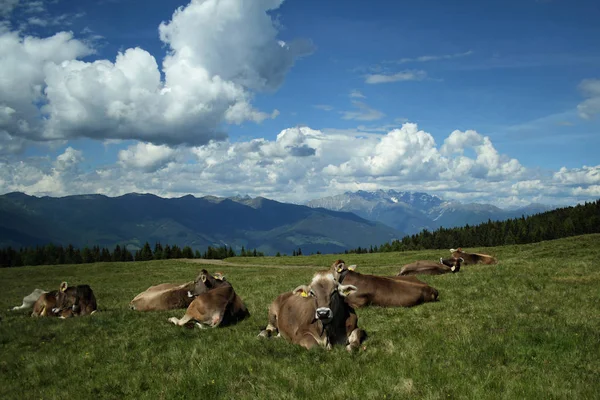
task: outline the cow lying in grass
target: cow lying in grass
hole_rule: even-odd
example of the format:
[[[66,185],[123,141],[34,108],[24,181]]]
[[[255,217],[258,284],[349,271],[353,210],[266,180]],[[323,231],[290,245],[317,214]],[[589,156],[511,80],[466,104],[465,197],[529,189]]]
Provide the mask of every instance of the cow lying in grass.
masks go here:
[[[58,292],[55,296],[56,300],[55,306],[52,310],[55,314],[59,314],[63,318],[70,316],[81,316],[90,315],[96,312],[97,308],[97,304],[95,296],[90,286],[86,284],[74,286],[69,286],[66,282],[62,282]]]
[[[22,305],[13,307],[14,311],[32,308],[32,317],[57,317],[66,318],[74,316],[92,314],[96,309],[96,300],[92,291],[88,285],[83,285],[76,287],[68,287],[67,283],[63,281],[59,290],[47,291],[40,289],[36,289],[30,294],[24,297]]]
[[[245,305],[241,299],[236,293],[232,285],[220,274],[210,275],[207,270],[203,269],[196,280],[193,290],[189,294],[194,297],[192,302],[189,305],[184,316],[180,319],[173,317],[169,318],[169,322],[181,326],[194,322],[198,328],[224,326],[236,323],[250,315]]]
[[[60,310],[60,312],[55,312],[57,301],[58,290],[54,290],[49,292],[45,292],[40,295],[36,301],[33,306],[33,311],[31,315],[33,317],[60,317],[64,318],[71,317],[73,313],[71,309],[64,310]]]
[[[497,263],[497,259],[489,255],[476,253],[468,253],[463,251],[461,247],[457,249],[450,249],[451,254],[452,252],[452,257],[457,258],[463,258],[464,262],[463,260],[462,265],[477,264],[479,263],[488,265]]]
[[[398,278],[361,274],[353,270],[355,266],[348,267],[343,260],[336,260],[332,265],[331,270],[335,278],[341,283],[353,285],[359,289],[351,294],[350,293],[346,300],[352,307],[357,308],[372,305],[386,307],[409,307],[428,302],[436,301],[438,297],[438,291],[434,288],[423,282],[415,278],[407,279],[403,276]]]
[[[456,258],[452,257],[446,259],[440,258],[439,262],[435,262],[427,260],[421,260],[408,264],[404,265],[400,272],[399,271],[398,276],[417,275],[439,275],[449,273],[455,273],[460,271],[460,267],[463,260],[462,258]]]
[[[130,309],[138,311],[158,311],[174,309],[187,308],[193,300],[194,296],[190,294],[196,285],[195,280],[181,284],[164,283],[159,285],[152,286],[143,292],[137,295],[129,304]]]
[[[308,349],[319,346],[331,349],[334,344],[345,344],[348,351],[358,348],[366,336],[365,332],[357,326],[358,318],[353,309],[343,299],[358,289],[353,285],[342,285],[335,280],[333,274],[327,271],[322,271],[315,274],[310,285],[299,286],[291,292],[280,294],[269,307],[267,327],[258,335],[262,337],[269,337],[277,333],[292,343],[300,345]]]

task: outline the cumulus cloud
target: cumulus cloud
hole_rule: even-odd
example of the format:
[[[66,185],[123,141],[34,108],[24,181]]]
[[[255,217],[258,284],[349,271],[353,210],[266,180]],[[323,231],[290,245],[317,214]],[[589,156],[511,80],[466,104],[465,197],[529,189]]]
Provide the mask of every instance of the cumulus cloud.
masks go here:
[[[139,169],[148,172],[153,172],[162,167],[176,158],[176,152],[175,150],[164,145],[154,145],[150,143],[137,143],[137,144],[129,147],[128,149],[119,151],[118,156],[119,164],[127,168]]]
[[[94,51],[70,33],[62,32],[48,38],[21,37],[15,32],[0,34],[0,75],[7,78],[0,81],[0,106],[11,110],[10,117],[2,120],[0,128],[13,136],[39,140],[67,139],[81,136],[97,139],[136,139],[157,144],[176,144],[185,143],[199,145],[227,137],[222,131],[222,124],[238,124],[248,121],[258,122],[277,116],[278,111],[262,112],[251,106],[254,92],[277,90],[296,60],[312,51],[311,43],[300,40],[287,43],[278,39],[278,26],[266,12],[279,8],[283,0],[259,0],[250,2],[239,0],[192,0],[187,6],[177,8],[170,21],[159,24],[159,36],[167,48],[167,55],[162,61],[163,80],[157,59],[144,49],[130,48],[118,54],[114,62],[109,60],[82,61]]]
[[[426,79],[427,75],[426,71],[419,70],[414,71],[406,71],[400,72],[393,74],[370,74],[366,75],[365,79],[365,83],[370,84],[376,84],[396,82],[403,81],[420,81]]]
[[[46,158],[31,158],[26,161],[14,162],[0,161],[0,186],[3,192],[17,191],[39,195],[61,196],[76,193],[84,193],[80,191],[84,186],[80,183],[86,179],[81,173],[79,166],[84,159],[81,151],[69,147],[53,161]]]
[[[579,185],[583,184],[588,185],[596,185],[600,184],[600,166],[584,166],[581,168],[568,169],[564,167],[554,174],[554,179],[559,182],[568,185]]]
[[[62,195],[80,193],[101,193],[113,196],[131,192],[148,192],[163,196],[181,196],[187,194],[229,196],[239,194],[260,195],[282,201],[297,202],[350,190],[400,189],[428,192],[449,199],[470,202],[488,202],[502,206],[540,202],[550,204],[572,204],[578,201],[593,199],[600,186],[598,175],[600,166],[571,169],[563,168],[558,171],[543,174],[525,169],[518,161],[498,152],[489,138],[474,131],[453,131],[441,143],[437,143],[431,134],[409,122],[383,133],[339,131],[323,131],[302,127],[283,129],[273,141],[262,138],[239,142],[221,141],[193,147],[157,145],[149,143],[138,143],[118,152],[118,162],[91,171],[81,168],[84,154],[70,147],[54,159],[26,159],[23,163],[9,156],[0,159],[0,192],[20,191],[40,195]]]
[[[600,79],[586,79],[581,82],[579,86],[580,90],[587,99],[585,101],[578,105],[578,112],[580,117],[586,119],[590,119],[594,116],[600,113]]]

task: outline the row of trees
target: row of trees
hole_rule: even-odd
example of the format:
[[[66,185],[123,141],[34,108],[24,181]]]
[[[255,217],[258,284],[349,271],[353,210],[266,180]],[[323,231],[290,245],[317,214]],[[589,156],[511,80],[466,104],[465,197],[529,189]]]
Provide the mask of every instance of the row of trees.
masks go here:
[[[232,248],[227,246],[215,247],[210,246],[202,254],[199,250],[194,251],[188,246],[181,248],[176,245],[171,246],[167,244],[163,247],[161,243],[155,243],[154,250],[147,241],[143,247],[133,253],[124,246],[116,245],[112,252],[108,249],[96,246],[79,249],[70,244],[66,246],[50,244],[36,247],[15,249],[11,247],[0,249],[0,267],[16,267],[26,265],[42,265],[75,264],[101,262],[119,262],[142,261],[187,258],[222,259],[229,257],[240,256],[249,257],[264,256],[264,253],[254,250],[247,250],[243,247],[238,255]]]
[[[501,221],[490,221],[474,226],[467,225],[463,227],[453,228],[440,228],[433,232],[424,230],[418,234],[368,249],[360,248],[350,250],[346,253],[389,252],[426,249],[447,249],[459,247],[482,247],[532,243],[546,240],[550,240],[583,234],[600,233],[600,200],[571,207],[562,208],[531,216]]]

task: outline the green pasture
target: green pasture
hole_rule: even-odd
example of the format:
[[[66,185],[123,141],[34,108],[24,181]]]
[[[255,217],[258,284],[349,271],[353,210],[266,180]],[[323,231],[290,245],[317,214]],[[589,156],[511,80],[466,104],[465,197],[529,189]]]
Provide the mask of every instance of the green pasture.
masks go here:
[[[398,253],[305,256],[297,257],[232,258],[213,265],[183,260],[26,267],[0,270],[0,399],[189,399],[406,399],[600,399],[600,235],[588,235],[534,244],[473,249],[495,255],[500,263],[492,266],[464,266],[458,274],[421,277],[440,291],[440,301],[411,308],[382,309],[374,307],[357,310],[359,325],[369,334],[361,351],[350,354],[341,346],[329,351],[322,349],[307,350],[279,339],[258,339],[257,335],[266,322],[268,304],[279,294],[309,282],[314,271],[327,268],[337,257],[357,266],[359,272],[385,275],[397,273],[403,264],[419,259],[434,259],[449,255],[448,249]],[[137,294],[155,283],[192,281],[200,270],[223,271],[252,313],[248,319],[232,327],[205,330],[177,327],[166,321],[170,316],[182,317],[184,310],[141,313],[129,310],[128,303]],[[100,311],[92,316],[61,320],[53,318],[32,319],[29,312],[7,311],[35,288],[57,289],[63,279],[72,284],[89,283],[96,295]]]

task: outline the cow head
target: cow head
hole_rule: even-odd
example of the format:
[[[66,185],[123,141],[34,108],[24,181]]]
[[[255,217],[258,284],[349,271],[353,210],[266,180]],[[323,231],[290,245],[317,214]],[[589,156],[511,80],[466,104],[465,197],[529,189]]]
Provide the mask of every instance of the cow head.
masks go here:
[[[460,247],[456,249],[450,249],[450,253],[452,254],[452,257],[457,258],[461,257],[461,256],[463,253],[462,247],[461,249]]]
[[[205,269],[203,269],[198,276],[194,282],[194,291],[187,294],[191,297],[196,296],[209,291],[226,283],[225,278],[222,273],[218,272],[212,275]]]
[[[76,312],[75,298],[74,294],[67,290],[69,288],[68,283],[63,281],[60,285],[59,289],[55,295],[56,302],[54,307],[52,310],[54,314],[58,314],[63,315],[72,314],[66,310],[73,309],[70,311]]]
[[[458,272],[460,269],[461,263],[465,260],[461,257],[455,257],[443,259],[441,256],[439,263],[447,266],[450,267],[452,272]]]
[[[334,261],[331,267],[331,271],[333,275],[336,280],[342,282],[345,275],[348,271],[353,271],[356,269],[356,265],[352,265],[348,266],[343,260],[339,259],[335,261]]]
[[[344,298],[358,289],[352,285],[341,285],[335,278],[333,274],[326,272],[322,272],[314,275],[312,282],[309,286],[303,285],[297,287],[293,292],[294,295],[301,296],[314,303],[315,311],[314,318],[326,325],[331,322],[336,314],[344,304]]]

